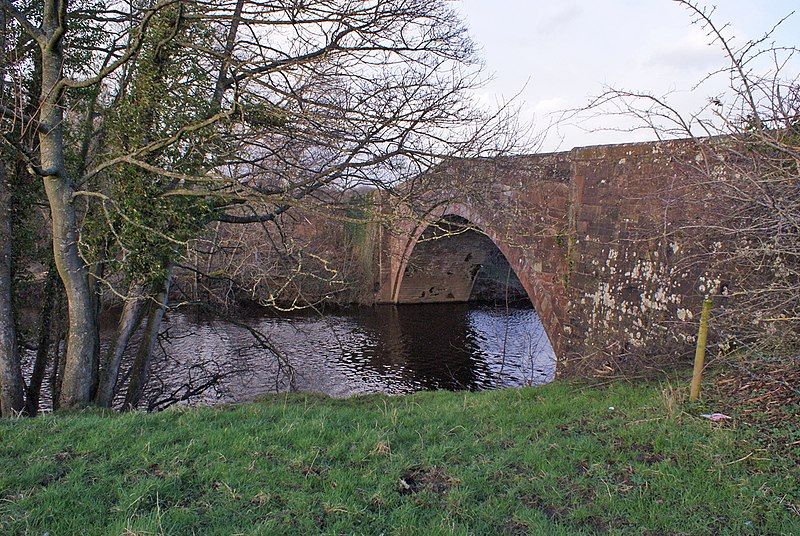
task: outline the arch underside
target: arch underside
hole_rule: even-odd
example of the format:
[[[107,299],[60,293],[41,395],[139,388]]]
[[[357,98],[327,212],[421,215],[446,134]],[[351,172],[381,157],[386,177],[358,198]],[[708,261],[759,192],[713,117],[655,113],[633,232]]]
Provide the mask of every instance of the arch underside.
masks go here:
[[[401,284],[397,293],[397,303],[403,304],[416,303],[437,303],[477,301],[497,301],[503,299],[514,302],[529,299],[518,278],[499,249],[490,238],[463,218],[450,215],[429,226],[418,239],[405,267]]]
[[[550,272],[551,266],[560,266],[559,252],[554,251],[554,240],[545,238],[527,248],[506,245],[500,237],[513,229],[505,229],[500,235],[494,234],[487,218],[463,205],[457,204],[445,207],[408,235],[408,240],[398,260],[391,282],[391,303],[401,304],[463,302],[469,301],[484,265],[491,264],[505,271],[508,278],[500,281],[502,288],[511,288],[511,296],[530,302],[539,316],[554,350],[559,357],[563,355],[563,309],[560,305],[563,300],[563,290],[552,282],[557,278]],[[505,264],[486,262],[493,257],[501,257]],[[458,232],[448,232],[447,223],[455,223]],[[548,271],[541,270],[543,265],[548,267]]]

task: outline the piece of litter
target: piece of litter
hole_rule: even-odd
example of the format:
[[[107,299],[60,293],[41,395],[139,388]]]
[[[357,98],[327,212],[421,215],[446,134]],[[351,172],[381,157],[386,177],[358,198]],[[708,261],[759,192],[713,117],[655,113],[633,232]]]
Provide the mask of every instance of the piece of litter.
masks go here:
[[[614,406],[610,406],[608,409],[608,410],[613,411],[615,410]]]
[[[721,413],[712,413],[710,414],[701,414],[700,416],[707,419],[711,420],[713,422],[718,422],[724,420],[731,419],[731,417]]]

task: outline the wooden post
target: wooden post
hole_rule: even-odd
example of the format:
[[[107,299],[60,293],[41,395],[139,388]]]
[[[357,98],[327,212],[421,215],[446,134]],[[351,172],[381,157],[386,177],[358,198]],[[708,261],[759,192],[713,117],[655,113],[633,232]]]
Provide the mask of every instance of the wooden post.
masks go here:
[[[704,366],[704,362],[707,338],[708,324],[712,303],[711,299],[707,299],[703,301],[696,350],[693,375],[690,392],[690,401],[694,402],[698,400],[700,392],[702,373]]]

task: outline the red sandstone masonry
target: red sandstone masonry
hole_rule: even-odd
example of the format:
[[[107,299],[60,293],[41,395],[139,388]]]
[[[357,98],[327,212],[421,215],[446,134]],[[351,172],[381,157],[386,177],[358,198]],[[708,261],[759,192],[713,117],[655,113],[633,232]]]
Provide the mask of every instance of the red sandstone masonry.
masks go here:
[[[411,301],[413,293],[402,294],[403,277],[418,237],[429,223],[448,215],[463,216],[485,232],[507,258],[538,311],[559,360],[560,373],[583,374],[620,361],[624,356],[662,351],[668,344],[682,351],[691,347],[692,319],[704,289],[719,282],[697,268],[687,269],[681,259],[688,247],[681,242],[680,225],[690,216],[676,195],[686,178],[679,163],[695,154],[689,141],[662,142],[579,148],[569,152],[455,162],[435,176],[448,202],[425,216],[419,224],[410,219],[402,228],[381,232],[382,244],[375,258],[377,279],[374,300],[380,302]],[[443,266],[450,266],[460,253],[440,247],[435,250]],[[437,276],[435,287],[447,286],[447,277]],[[466,277],[463,271],[451,270],[453,279]],[[452,288],[461,288],[464,282],[452,280]]]

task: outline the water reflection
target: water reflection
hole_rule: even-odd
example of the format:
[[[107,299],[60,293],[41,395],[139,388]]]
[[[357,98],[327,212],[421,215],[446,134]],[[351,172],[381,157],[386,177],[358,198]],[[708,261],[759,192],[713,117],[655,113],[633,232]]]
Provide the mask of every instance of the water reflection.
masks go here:
[[[475,390],[546,383],[553,379],[555,357],[536,313],[531,307],[497,308],[472,304],[426,304],[417,305],[362,307],[324,315],[263,316],[240,319],[265,333],[296,370],[295,386],[298,390],[320,392],[333,396],[346,396],[369,392],[401,393],[431,389]],[[163,347],[166,357],[156,365],[153,377],[162,378],[151,386],[150,398],[173,396],[191,388],[185,380],[193,374],[192,382],[203,383],[206,374],[219,378],[219,387],[203,394],[189,397],[189,402],[203,403],[247,401],[266,393],[289,389],[289,377],[278,368],[274,356],[252,344],[250,333],[239,327],[185,313],[173,313],[168,320],[169,335]]]

